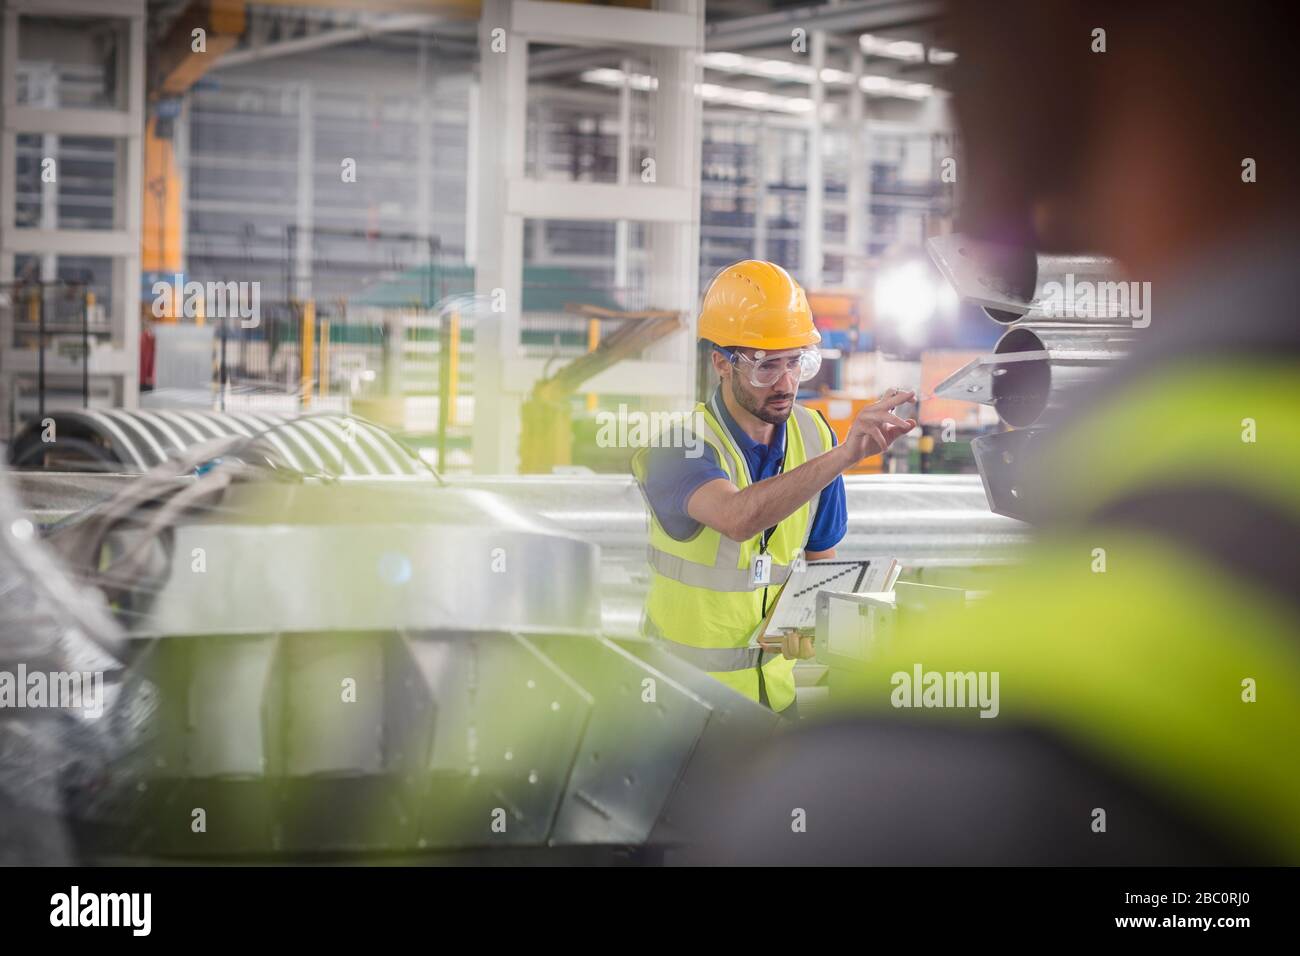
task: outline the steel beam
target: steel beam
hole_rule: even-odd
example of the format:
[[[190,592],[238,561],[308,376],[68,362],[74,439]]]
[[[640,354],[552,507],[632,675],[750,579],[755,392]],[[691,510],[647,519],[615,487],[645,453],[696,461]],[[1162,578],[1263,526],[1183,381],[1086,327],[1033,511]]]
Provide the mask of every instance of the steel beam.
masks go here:
[[[856,0],[856,2],[830,3],[789,9],[757,16],[736,18],[712,23],[707,27],[705,39],[707,49],[731,51],[790,43],[793,28],[830,33],[872,32],[932,22],[940,18],[944,5],[936,0]]]
[[[694,47],[697,42],[697,25],[695,16],[671,11],[663,7],[652,11],[556,2],[552,0],[515,0],[511,15],[511,31],[527,36],[531,41],[561,43],[566,45],[670,48]]]
[[[480,29],[480,81],[477,113],[475,155],[478,168],[475,243],[475,291],[495,309],[475,325],[475,416],[471,449],[476,472],[511,473],[516,471],[522,383],[509,380],[505,365],[520,353],[523,256],[523,216],[511,212],[506,203],[506,183],[523,177],[526,127],[527,38],[511,32],[511,0],[484,0]]]
[[[823,110],[825,103],[825,85],[822,78],[826,57],[826,33],[816,29],[810,36],[810,58],[813,69],[813,80],[809,87],[813,107],[809,115],[807,149],[806,182],[806,198],[801,251],[801,279],[805,287],[815,289],[821,287],[824,265],[824,201],[825,197],[824,166]]]
[[[654,185],[633,185],[623,186],[613,183],[599,183],[564,181],[547,181],[519,178],[507,182],[507,205],[510,213],[533,219],[591,220],[606,221],[622,219],[650,222],[676,222],[690,217],[693,194],[689,188]]]
[[[392,16],[372,21],[361,27],[328,30],[311,36],[251,47],[226,54],[211,66],[211,71],[277,57],[296,54],[363,40],[372,36],[405,31],[418,32],[446,22],[446,17],[422,14]]]

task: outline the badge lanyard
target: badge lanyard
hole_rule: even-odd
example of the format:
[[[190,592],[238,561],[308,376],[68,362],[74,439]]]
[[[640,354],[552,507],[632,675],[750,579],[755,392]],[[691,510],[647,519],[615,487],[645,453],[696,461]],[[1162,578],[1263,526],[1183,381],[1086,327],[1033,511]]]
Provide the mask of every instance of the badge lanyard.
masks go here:
[[[760,621],[765,621],[768,613],[768,586],[771,581],[771,572],[772,558],[767,552],[767,546],[778,525],[774,525],[763,532],[760,541],[759,553],[754,558],[751,567],[751,585],[755,587],[762,586],[763,590],[762,604]],[[755,666],[760,704],[771,709],[771,704],[767,695],[765,675],[763,669],[764,655],[760,654]],[[777,475],[783,474],[788,450],[788,429],[785,435],[785,446]],[[747,460],[744,465],[748,468]]]
[[[751,587],[764,587],[763,614],[766,615],[767,587],[771,582],[772,557],[767,550],[769,542],[778,527],[774,525],[764,531],[760,539],[759,553],[755,556],[751,564]],[[788,453],[788,422],[784,436],[782,459],[776,477],[783,475]],[[796,557],[796,561],[803,557],[801,553]],[[747,469],[749,461],[744,461]],[[751,484],[753,479],[751,474]]]

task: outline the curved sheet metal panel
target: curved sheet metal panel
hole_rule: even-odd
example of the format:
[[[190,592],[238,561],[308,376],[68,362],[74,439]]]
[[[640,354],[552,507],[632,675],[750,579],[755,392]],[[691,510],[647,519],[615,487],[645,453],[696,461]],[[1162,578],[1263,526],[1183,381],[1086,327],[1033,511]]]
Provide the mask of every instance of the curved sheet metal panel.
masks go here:
[[[158,465],[182,450],[213,438],[244,436],[289,469],[311,474],[352,477],[429,476],[429,470],[407,449],[382,428],[356,416],[323,414],[289,417],[273,413],[221,412],[202,410],[97,410],[53,412],[55,441],[41,441],[42,426],[37,421],[24,428],[11,442],[11,461],[39,442],[42,451],[59,452],[59,439],[94,443],[126,471],[140,473]]]
[[[133,635],[167,636],[421,629],[457,631],[566,632],[595,633],[599,630],[598,548],[500,498],[480,491],[444,488],[428,482],[375,485],[262,482],[232,486],[216,510],[172,528],[174,558],[158,588],[150,612],[132,626]],[[194,555],[202,555],[201,572],[195,572]]]

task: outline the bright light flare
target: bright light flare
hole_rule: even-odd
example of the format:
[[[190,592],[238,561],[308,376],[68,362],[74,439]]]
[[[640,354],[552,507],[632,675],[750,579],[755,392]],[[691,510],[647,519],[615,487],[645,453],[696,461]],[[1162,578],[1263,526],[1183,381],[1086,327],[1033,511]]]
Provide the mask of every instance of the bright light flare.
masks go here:
[[[922,261],[912,260],[882,271],[876,280],[874,297],[876,317],[880,320],[893,324],[902,338],[909,343],[920,344],[940,303],[940,293],[936,282]]]

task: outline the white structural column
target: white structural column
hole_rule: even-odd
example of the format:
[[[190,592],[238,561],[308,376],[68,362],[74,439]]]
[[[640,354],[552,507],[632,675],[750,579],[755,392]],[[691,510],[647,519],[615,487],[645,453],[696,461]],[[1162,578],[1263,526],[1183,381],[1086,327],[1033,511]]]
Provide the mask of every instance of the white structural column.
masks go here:
[[[118,81],[126,92],[126,113],[131,126],[126,135],[117,138],[117,165],[114,188],[115,228],[121,229],[127,237],[128,252],[114,261],[117,272],[114,294],[115,301],[112,319],[113,338],[123,349],[123,377],[119,392],[122,405],[127,408],[136,408],[139,398],[139,383],[142,219],[143,213],[145,95],[145,4],[140,3],[140,15],[132,15],[128,21],[128,54],[118,60]],[[104,4],[91,2],[90,7],[103,11]]]
[[[522,359],[519,338],[522,308],[523,228],[526,218],[650,223],[649,304],[693,314],[698,277],[699,151],[698,55],[703,48],[703,0],[661,0],[661,9],[643,10],[570,4],[545,0],[484,0],[479,30],[480,72],[474,153],[476,165],[475,287],[481,303],[475,322],[475,404],[473,438],[474,471],[481,473],[512,473],[517,470],[521,402],[542,371],[542,362]],[[643,182],[639,170],[629,169],[626,183],[550,182],[528,177],[524,169],[528,42],[647,51],[656,73],[654,182]],[[690,337],[680,335],[653,348],[645,359],[625,362],[585,383],[583,391],[633,393],[660,396],[666,403],[683,404],[691,400],[693,371]]]
[[[851,57],[852,86],[848,93],[849,148],[848,155],[849,164],[847,188],[847,251],[845,265],[845,284],[849,289],[864,290],[867,281],[866,258],[869,254],[870,151],[869,133],[864,112],[865,95],[860,86],[864,70],[864,57],[860,49],[855,47]]]
[[[57,278],[48,270],[59,257],[108,257],[111,263],[109,280],[112,290],[111,341],[108,347],[94,350],[88,362],[91,379],[111,381],[114,402],[133,408],[138,400],[141,277],[140,254],[142,207],[146,0],[0,0],[4,38],[0,46],[0,283],[13,280],[16,255],[35,255],[43,262],[42,278],[47,281]],[[38,228],[16,228],[16,187],[17,137],[23,134],[38,134],[47,145],[56,137],[85,136],[111,138],[115,141],[114,217],[111,229],[60,229],[45,205]],[[29,97],[18,103],[18,63],[23,47],[21,32],[40,29],[29,17],[91,18],[118,22],[120,40],[114,82],[118,102],[110,109],[65,108]],[[8,428],[14,377],[30,375],[38,365],[35,351],[12,349],[13,332],[7,321],[0,323],[0,432]],[[47,364],[51,378],[79,379],[80,370],[51,355]]]
[[[28,103],[47,109],[55,109],[58,105],[58,73],[50,64],[32,71],[28,75],[29,91]],[[58,214],[58,182],[41,180],[40,229],[53,230],[57,228]],[[41,260],[41,277],[53,279],[57,273],[57,256],[47,253]],[[54,157],[58,151],[58,136],[46,132],[42,137],[42,157]]]
[[[513,0],[483,0],[479,32],[480,80],[476,114],[477,143],[473,151],[476,168],[475,290],[485,303],[474,319],[474,419],[472,453],[475,470],[480,473],[512,473],[516,472],[521,395],[516,383],[507,381],[507,361],[520,353],[519,335],[522,298],[523,232],[524,216],[507,208],[507,183],[523,177],[526,124],[527,37],[513,32],[511,18]]]
[[[478,152],[480,146],[479,121],[481,88],[479,83],[471,83],[467,91],[467,118],[466,145],[467,165],[465,195],[465,245],[464,258],[467,265],[474,268],[477,259],[479,218],[478,213],[480,182]]]
[[[416,232],[421,236],[430,236],[433,231],[433,210],[435,102],[436,77],[430,77],[429,54],[429,38],[421,33],[418,43],[416,79],[412,97],[418,111],[416,118],[417,139],[416,150]]]
[[[631,60],[625,58],[621,64],[623,82],[619,89],[619,111],[617,173],[617,182],[623,186],[629,185],[632,142],[632,101],[631,78],[633,70]],[[630,233],[631,222],[621,218],[616,224],[615,245],[615,287],[619,296],[625,296],[629,281]]]
[[[669,189],[687,196],[687,207],[676,221],[659,221],[650,227],[650,255],[647,268],[649,303],[652,307],[680,309],[687,318],[690,335],[676,335],[648,349],[646,358],[667,364],[667,374],[662,384],[667,387],[661,405],[684,404],[694,397],[695,326],[699,276],[700,207],[702,112],[697,90],[703,72],[698,59],[704,48],[704,0],[660,0],[661,16],[679,16],[687,19],[691,42],[657,47],[651,57],[658,83],[655,99],[654,128],[656,183],[660,189]]]
[[[802,282],[807,288],[817,288],[822,284],[824,219],[823,112],[825,93],[822,72],[825,68],[826,34],[818,29],[810,35],[810,57],[813,74],[809,95],[813,105],[810,112],[807,147],[807,188],[801,260]]]
[[[416,99],[418,112],[417,125],[417,162],[418,175],[416,187],[416,232],[421,236],[431,236],[433,232],[433,187],[435,170],[433,160],[435,123],[434,122],[435,102],[428,86],[417,92]]]

